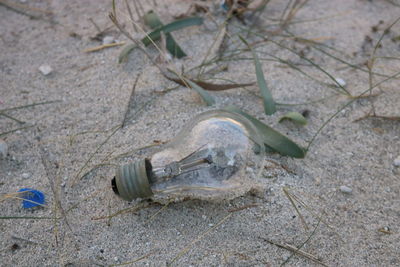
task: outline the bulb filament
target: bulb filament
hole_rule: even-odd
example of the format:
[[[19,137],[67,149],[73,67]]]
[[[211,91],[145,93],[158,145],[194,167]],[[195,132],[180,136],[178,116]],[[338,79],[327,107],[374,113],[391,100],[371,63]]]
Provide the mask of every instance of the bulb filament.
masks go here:
[[[207,167],[213,163],[211,154],[206,156],[199,158],[188,157],[183,159],[180,161],[175,161],[170,163],[163,167],[155,168],[153,170],[152,179],[151,177],[152,182],[159,182],[164,181],[187,172],[194,171],[201,168]]]

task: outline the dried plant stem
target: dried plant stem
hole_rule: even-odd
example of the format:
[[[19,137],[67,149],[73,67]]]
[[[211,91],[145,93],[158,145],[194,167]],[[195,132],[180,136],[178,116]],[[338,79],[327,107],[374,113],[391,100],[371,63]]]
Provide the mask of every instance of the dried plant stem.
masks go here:
[[[302,256],[313,261],[314,262],[319,264],[323,266],[328,266],[321,261],[315,256],[296,247],[289,244],[281,244],[274,241],[269,240],[269,239],[264,238],[262,239],[269,243],[278,247],[285,249],[294,253],[300,256]]]
[[[92,52],[96,52],[104,49],[107,48],[118,46],[124,45],[126,43],[124,42],[120,42],[116,43],[106,44],[90,48],[87,49],[82,52],[88,53]]]
[[[232,213],[230,213],[218,222],[217,224],[213,226],[203,233],[199,235],[196,239],[191,242],[174,257],[167,265],[168,266],[172,266],[174,262],[180,258],[190,250],[193,245],[202,239],[208,234],[213,231],[217,228],[227,220],[234,214]]]
[[[142,74],[138,74],[136,78],[132,87],[131,93],[129,99],[125,112],[123,120],[121,126],[121,128],[125,128],[124,127],[126,123],[129,110],[129,109],[132,104],[135,91],[137,83],[141,75]]]
[[[80,175],[85,168],[86,168],[89,163],[98,152],[108,141],[111,137],[117,133],[117,132],[121,127],[121,125],[117,125],[112,132],[97,148],[91,155],[85,163],[78,172],[71,182],[71,186],[74,186],[79,178],[81,178]]]
[[[297,207],[293,199],[291,194],[288,189],[289,188],[283,187],[282,189],[285,195],[289,200],[297,213],[305,229],[308,230],[309,228],[304,218]]]
[[[131,20],[132,21],[132,25],[135,32],[138,32],[133,16],[129,3],[128,4],[127,0],[124,0],[126,6]],[[134,1],[134,5],[136,5],[136,1],[134,0],[133,3]],[[134,9],[137,10],[137,8]],[[140,17],[139,18],[140,20]]]
[[[297,250],[293,252],[293,254],[286,259],[280,266],[284,266],[300,249],[311,240],[311,238],[315,235],[316,231],[318,228],[320,224],[321,220],[322,219],[320,219],[315,227],[313,231],[309,236],[301,245],[297,247]]]

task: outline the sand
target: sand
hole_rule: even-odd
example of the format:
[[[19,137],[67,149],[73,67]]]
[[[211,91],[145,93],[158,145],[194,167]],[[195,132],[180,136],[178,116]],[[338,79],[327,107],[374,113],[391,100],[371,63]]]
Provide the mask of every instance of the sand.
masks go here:
[[[41,18],[33,19],[0,5],[0,109],[48,101],[58,102],[6,112],[12,116],[27,123],[23,125],[0,115],[0,133],[24,126],[32,126],[0,137],[8,144],[8,156],[0,161],[0,193],[12,193],[27,187],[43,191],[47,197],[45,207],[23,209],[20,200],[8,198],[0,202],[0,266],[106,266],[138,260],[131,266],[164,266],[170,263],[175,266],[278,266],[292,253],[268,242],[298,246],[309,240],[302,248],[328,266],[399,266],[400,169],[392,164],[400,154],[400,121],[376,118],[354,121],[370,112],[372,102],[378,116],[400,116],[400,94],[397,80],[389,80],[372,92],[381,94],[377,97],[356,100],[340,112],[318,135],[304,159],[296,159],[267,153],[267,171],[269,178],[263,177],[264,190],[228,201],[215,203],[194,200],[162,206],[153,204],[146,208],[118,215],[109,220],[103,218],[120,210],[135,207],[137,202],[128,203],[115,196],[109,185],[117,165],[150,155],[154,149],[133,151],[156,141],[168,141],[196,114],[215,108],[206,106],[195,92],[183,87],[161,93],[176,85],[162,77],[158,69],[138,50],[133,52],[125,64],[117,64],[120,46],[85,54],[85,49],[101,45],[101,41],[91,40],[98,33],[89,19],[93,20],[102,30],[113,25],[107,16],[111,9],[111,1],[37,1],[13,1],[51,12],[52,16],[33,9],[25,11]],[[281,103],[308,103],[298,106],[278,106],[278,112],[271,116],[265,115],[257,86],[214,93],[218,107],[229,104],[237,105],[305,147],[325,121],[351,99],[346,96],[337,95],[315,103],[309,102],[333,95],[334,89],[313,80],[279,62],[263,61],[263,70],[275,100]],[[309,1],[296,15],[288,30],[297,36],[314,40],[338,50],[325,50],[363,69],[384,29],[397,19],[400,9],[390,1]],[[355,70],[313,49],[308,44],[288,40],[285,44],[319,65],[334,77],[343,79],[349,92],[355,97],[369,87],[368,73]],[[203,26],[190,27],[173,34],[189,57],[174,61],[178,70],[182,64],[187,69],[200,64],[217,32],[217,27],[208,15]],[[383,38],[377,56],[398,58],[376,60],[373,71],[390,76],[399,71],[400,25],[396,23]],[[327,75],[287,50],[266,42],[257,49],[289,61],[320,81],[333,83]],[[242,60],[227,63],[229,69],[216,77],[242,82],[256,81],[253,62]],[[188,8],[186,1],[158,1],[157,11],[163,21],[168,22]],[[279,19],[286,3],[272,0],[257,22],[262,28],[274,23],[271,19]],[[290,122],[278,123],[278,119],[287,112],[309,110],[308,125],[298,126]],[[303,201],[308,208],[297,205],[305,221],[305,226],[284,192],[283,187]],[[294,256],[287,262],[288,266],[312,266],[318,264],[303,256]],[[81,178],[90,169],[116,155],[130,151],[130,156],[112,161]],[[107,33],[118,41],[130,41],[112,27]],[[117,6],[122,20],[127,22],[128,14],[121,1]],[[127,110],[126,126],[108,138],[123,119]],[[46,76],[38,70],[43,65],[51,66],[52,72]],[[223,14],[215,11],[212,16],[219,23],[223,22]],[[139,79],[130,105],[132,87],[138,74]],[[373,85],[386,77],[373,75]],[[158,51],[151,47],[148,52],[156,59]],[[351,187],[352,193],[340,191],[341,186]],[[43,219],[9,218],[2,217],[39,217]]]

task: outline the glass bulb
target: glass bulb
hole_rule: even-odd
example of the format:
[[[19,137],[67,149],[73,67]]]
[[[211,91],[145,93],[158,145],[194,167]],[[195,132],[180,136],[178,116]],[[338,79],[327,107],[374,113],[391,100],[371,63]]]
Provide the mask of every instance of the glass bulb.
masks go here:
[[[257,130],[249,120],[241,115],[223,110],[216,110],[198,114],[171,142],[164,146],[162,150],[154,154],[150,158],[144,159],[119,167],[112,182],[112,186],[115,193],[124,199],[130,201],[136,198],[158,197],[163,198],[191,198],[208,200],[213,199],[231,199],[250,190],[254,185],[255,181],[254,177],[260,173],[263,155],[263,144]]]

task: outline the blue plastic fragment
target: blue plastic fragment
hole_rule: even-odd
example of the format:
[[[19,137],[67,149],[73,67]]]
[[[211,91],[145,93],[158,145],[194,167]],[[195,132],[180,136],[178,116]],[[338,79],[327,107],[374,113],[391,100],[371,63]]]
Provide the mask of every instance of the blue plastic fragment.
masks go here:
[[[19,192],[25,192],[21,194],[21,197],[24,199],[22,203],[24,209],[25,208],[30,208],[42,205],[45,203],[45,194],[40,191],[34,189],[28,188],[23,188],[18,191]]]

